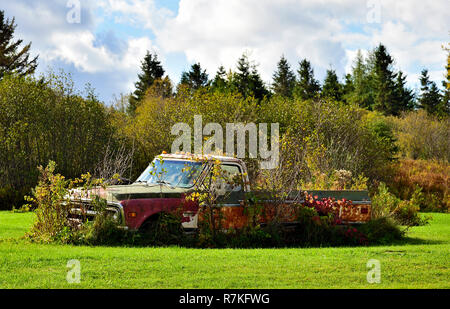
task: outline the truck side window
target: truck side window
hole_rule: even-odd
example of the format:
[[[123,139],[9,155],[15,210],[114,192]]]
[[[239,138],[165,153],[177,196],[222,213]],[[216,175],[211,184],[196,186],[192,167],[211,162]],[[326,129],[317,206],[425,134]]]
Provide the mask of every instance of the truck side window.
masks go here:
[[[240,167],[236,165],[229,164],[221,164],[220,169],[221,167],[222,173],[222,178],[216,181],[216,185],[218,185],[218,188],[224,189],[225,192],[238,192],[242,191],[242,176]],[[208,175],[203,182],[205,184],[209,183],[211,175]]]
[[[242,191],[242,174],[239,166],[235,165],[230,165],[222,164],[221,167],[222,170],[227,179],[229,179],[228,183],[226,185],[226,190],[229,191],[236,191],[234,192]]]

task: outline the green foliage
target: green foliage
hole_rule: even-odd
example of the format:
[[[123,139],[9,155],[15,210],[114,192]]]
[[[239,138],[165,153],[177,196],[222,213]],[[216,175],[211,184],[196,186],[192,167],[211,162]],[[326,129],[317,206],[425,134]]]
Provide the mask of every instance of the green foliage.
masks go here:
[[[143,99],[148,88],[153,85],[154,81],[158,79],[162,79],[165,72],[156,54],[151,54],[148,50],[145,56],[141,63],[141,72],[138,76],[138,80],[135,84],[136,89],[133,94],[130,98],[129,107],[129,113],[133,114],[140,101]]]
[[[403,201],[396,197],[394,194],[390,193],[388,188],[385,183],[381,183],[378,189],[378,193],[373,196],[371,200],[372,202],[372,217],[375,219],[386,218],[390,218],[395,220],[402,225],[411,226],[425,225],[428,223],[428,219],[420,216],[418,212],[420,209],[418,192],[414,194],[412,199],[408,201]]]
[[[160,246],[188,244],[189,239],[183,232],[181,222],[181,214],[167,214],[169,213],[161,213],[155,218],[146,222],[135,239],[135,244],[144,245]],[[121,243],[128,243],[131,241],[124,239]]]
[[[228,79],[228,77],[224,67],[220,66],[214,78],[211,83],[211,89],[214,91],[224,92],[226,91],[229,84]]]
[[[16,26],[14,18],[5,20],[4,11],[0,9],[0,79],[1,81],[6,74],[17,74],[23,76],[34,73],[37,66],[37,62],[38,56],[30,60],[30,51],[31,43],[27,44],[23,48],[19,48],[23,41],[21,40],[13,41],[13,38]]]
[[[429,114],[423,110],[406,113],[397,119],[393,117],[389,119],[394,129],[394,135],[397,140],[397,144],[401,156],[405,158],[411,159],[434,160],[444,162],[450,162],[450,117],[440,119]]]
[[[412,110],[415,106],[413,91],[406,86],[406,77],[400,70],[397,74],[394,69],[394,60],[384,45],[380,44],[369,55],[366,60],[361,51],[358,51],[352,70],[352,74],[346,77],[346,84],[344,92],[344,100],[348,102],[370,110],[374,110],[386,115],[400,115],[401,112]]]
[[[383,218],[374,219],[365,224],[360,226],[358,230],[363,233],[371,244],[381,244],[386,245],[394,243],[398,241],[402,240],[405,235],[406,231],[401,229],[396,222],[396,221],[390,218],[382,217]]]
[[[182,73],[180,84],[185,85],[190,89],[193,90],[197,90],[199,89],[207,86],[209,82],[208,73],[207,75],[206,70],[202,70],[200,63],[196,63],[191,66],[191,67],[190,71]]]
[[[256,98],[258,100],[262,100],[264,97],[269,95],[269,91],[267,90],[262,80],[255,64],[251,64],[249,60],[248,56],[245,52],[238,61],[237,66],[237,71],[232,74],[231,87],[245,98],[252,97]]]
[[[413,90],[407,88],[406,83],[406,75],[404,75],[402,71],[398,71],[395,88],[395,96],[397,103],[398,107],[395,112],[396,115],[399,115],[399,112],[410,111],[414,110],[416,108],[415,97]]]
[[[20,207],[22,202],[21,198],[17,199],[14,193],[4,192],[9,188],[25,195],[37,183],[38,175],[37,166],[45,164],[52,159],[57,163],[59,172],[70,178],[78,177],[83,171],[93,171],[98,163],[103,158],[105,150],[108,146],[114,148],[119,144],[115,131],[110,122],[109,113],[105,107],[97,100],[91,89],[87,88],[85,97],[75,91],[73,84],[69,76],[61,74],[57,75],[51,73],[39,80],[32,77],[7,76],[0,83],[0,189],[0,195],[11,199],[4,202],[8,210],[14,205]]]
[[[321,94],[323,98],[330,99],[337,101],[341,101],[343,97],[343,87],[340,83],[335,71],[333,70],[327,70],[326,76],[323,85]]]
[[[346,88],[344,97],[345,101],[360,107],[368,109],[372,107],[373,103],[373,91],[371,87],[370,70],[369,63],[368,65],[361,51],[362,50],[358,50],[357,55],[352,68],[352,74],[346,76]]]
[[[299,77],[294,91],[296,97],[302,100],[307,100],[315,98],[319,94],[320,86],[319,82],[315,79],[314,75],[314,71],[309,60],[303,59],[299,64],[299,68],[298,73]]]
[[[413,200],[421,211],[430,212],[448,212],[450,209],[450,189],[448,184],[450,175],[450,166],[447,162],[416,160],[408,160],[402,159],[394,165],[394,176],[389,182],[389,186],[398,197],[404,200]]]
[[[434,115],[443,116],[447,114],[447,110],[446,102],[443,101],[441,96],[440,91],[437,87],[436,83],[430,80],[428,74],[428,70],[423,70],[421,74],[420,80],[421,86],[421,94],[419,98],[419,108],[425,109],[428,113]]]
[[[56,166],[55,162],[51,161],[46,168],[39,166],[40,177],[39,182],[33,193],[33,197],[27,197],[28,201],[36,205],[36,218],[33,226],[28,236],[34,240],[46,242],[51,242],[59,240],[65,242],[69,234],[70,227],[67,220],[70,205],[67,204],[68,182],[64,177],[59,174],[54,174]]]
[[[32,204],[27,206],[34,208],[35,216],[35,220],[33,225],[27,236],[30,240],[35,242],[94,245],[110,245],[122,243],[126,241],[135,240],[128,233],[118,227],[118,223],[108,210],[106,200],[98,196],[96,189],[100,187],[106,189],[102,179],[93,178],[89,173],[82,175],[80,179],[70,180],[66,180],[65,177],[59,174],[55,174],[56,166],[55,162],[51,161],[46,168],[40,166],[38,169],[40,173],[39,182],[34,190],[31,197],[25,197]],[[84,194],[90,193],[91,205],[93,211],[97,213],[94,220],[81,223],[72,220],[70,209],[77,206],[74,200],[70,199],[70,195],[74,196],[73,189],[75,188]]]
[[[273,78],[272,89],[275,94],[287,98],[292,97],[296,81],[295,74],[291,69],[289,64],[283,55],[277,65],[277,71],[273,74]]]
[[[389,55],[385,46],[381,44],[376,48],[375,48],[371,55],[372,67],[371,75],[374,94],[374,98],[373,109],[387,115],[395,115],[399,113],[399,107],[396,101],[395,92],[395,79],[396,75],[393,70],[393,58]]]
[[[193,93],[188,89],[184,88],[179,88],[176,96],[167,98],[151,95],[147,95],[136,111],[136,116],[131,120],[121,123],[120,130],[128,140],[134,141],[136,148],[133,166],[133,171],[134,177],[138,176],[148,165],[149,162],[163,151],[170,151],[172,143],[177,136],[170,134],[172,126],[177,123],[187,123],[193,129],[194,115],[202,115],[203,124],[214,122],[221,124],[224,129],[227,123],[250,122],[256,122],[257,116],[258,104],[257,100],[251,97],[245,99],[241,95],[229,92],[223,93],[216,91],[197,91]]]
[[[354,106],[331,101],[296,101],[292,104],[281,105],[278,109],[268,109],[272,114],[266,118],[286,120],[287,131],[283,136],[283,146],[281,151],[289,160],[294,161],[305,183],[312,181],[313,176],[318,173],[327,175],[336,170],[348,170],[355,176],[362,175],[369,178],[370,182],[384,177],[386,167],[393,156],[391,142],[379,136],[377,131],[373,130],[368,112]],[[263,107],[262,111],[267,110]],[[287,109],[283,109],[286,105]]]

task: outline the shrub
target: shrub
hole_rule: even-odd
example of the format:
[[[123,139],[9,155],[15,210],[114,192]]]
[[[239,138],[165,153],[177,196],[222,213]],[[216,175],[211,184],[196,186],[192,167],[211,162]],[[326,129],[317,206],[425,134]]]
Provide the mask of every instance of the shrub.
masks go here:
[[[26,200],[33,204],[25,206],[35,208],[36,218],[34,223],[30,231],[27,236],[31,241],[65,243],[94,245],[95,244],[115,244],[123,242],[127,237],[126,233],[118,228],[118,224],[111,216],[107,209],[107,204],[106,200],[96,195],[95,189],[101,186],[105,187],[102,180],[93,178],[89,173],[81,175],[81,179],[70,180],[66,180],[64,176],[55,173],[56,163],[51,160],[47,167],[40,166],[38,169],[40,173],[38,185],[33,191],[32,197],[26,197]],[[76,186],[84,195],[87,191],[91,196],[91,204],[97,213],[94,221],[80,224],[70,220],[69,211],[73,206],[69,196],[72,190]]]
[[[373,219],[369,221],[369,222],[358,227],[358,230],[366,236],[369,243],[374,244],[390,244],[403,238],[405,234],[405,230],[401,230],[396,221],[391,218],[383,217],[384,218]]]
[[[428,219],[421,217],[419,213],[420,208],[417,204],[417,197],[408,201],[402,201],[389,191],[385,183],[381,183],[378,189],[378,193],[372,197],[372,219],[391,218],[403,225],[412,226],[424,225],[428,223]]]
[[[394,169],[395,173],[388,185],[396,195],[402,199],[407,200],[412,199],[416,200],[416,204],[419,205],[421,211],[429,211],[444,212],[450,210],[450,165],[445,162],[441,162],[418,160],[403,159],[394,165]]]
[[[420,110],[406,113],[400,118],[390,117],[390,122],[393,124],[395,136],[398,141],[397,143],[402,157],[410,159],[435,160],[448,163],[450,160],[450,117],[440,119],[429,114],[424,110]]]
[[[392,139],[385,137],[389,135],[389,126],[384,126],[383,130],[373,129],[379,127],[372,125],[373,119],[368,116],[368,112],[357,107],[345,105],[337,102],[327,101],[297,101],[293,100],[294,107],[280,106],[287,109],[275,112],[273,108],[268,109],[276,114],[271,117],[262,115],[263,119],[283,119],[284,113],[293,113],[294,117],[290,118],[280,144],[280,155],[286,162],[290,162],[299,173],[299,177],[303,185],[320,185],[320,178],[324,178],[327,186],[341,187],[350,185],[343,179],[344,173],[351,174],[353,179],[367,177],[369,185],[376,180],[383,180],[388,174],[388,168],[394,155],[392,143]]]
[[[32,77],[6,76],[0,82],[0,209],[10,209],[14,206],[19,207],[24,203],[23,196],[30,193],[31,189],[37,184],[39,174],[35,167],[46,164],[51,160],[57,163],[59,172],[69,178],[74,178],[86,171],[93,171],[99,161],[103,159],[103,154],[107,146],[115,147],[118,142],[115,138],[114,129],[110,123],[107,109],[96,99],[92,89],[87,88],[85,93],[81,93],[75,90],[69,76],[61,75],[57,76],[51,73],[40,79]]]
[[[28,236],[34,240],[46,242],[51,242],[59,240],[63,242],[67,241],[70,228],[67,220],[69,207],[67,203],[66,196],[68,193],[68,181],[64,177],[59,174],[54,174],[56,163],[51,161],[46,168],[40,167],[38,168],[40,172],[39,182],[33,193],[33,197],[27,197],[28,201],[36,204],[36,218],[34,223]]]

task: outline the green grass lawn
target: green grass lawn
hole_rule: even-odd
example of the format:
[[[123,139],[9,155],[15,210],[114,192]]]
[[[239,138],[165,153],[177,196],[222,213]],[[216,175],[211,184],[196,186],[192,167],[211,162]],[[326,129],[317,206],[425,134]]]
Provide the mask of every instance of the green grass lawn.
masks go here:
[[[87,247],[31,244],[19,239],[27,230],[32,222],[32,213],[16,214],[8,212],[0,212],[0,288],[450,288],[450,214],[432,214],[433,220],[429,226],[412,228],[408,234],[409,238],[405,243],[391,246],[295,249],[188,249],[175,247],[165,248]],[[369,259],[378,259],[381,263],[381,284],[369,284],[366,279],[367,271],[366,264]],[[81,263],[81,284],[70,284],[66,282],[67,262],[72,259],[78,259]]]

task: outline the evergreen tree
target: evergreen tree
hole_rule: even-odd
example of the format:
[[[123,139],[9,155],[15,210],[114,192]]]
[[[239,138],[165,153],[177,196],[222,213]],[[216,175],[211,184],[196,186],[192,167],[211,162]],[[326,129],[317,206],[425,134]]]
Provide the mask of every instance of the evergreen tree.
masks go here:
[[[270,93],[265,86],[265,84],[262,79],[258,71],[257,70],[256,66],[253,66],[252,71],[250,76],[251,80],[250,92],[251,92],[256,99],[260,100],[264,98],[265,97],[270,95]]]
[[[245,97],[252,95],[251,90],[250,92],[251,82],[251,70],[250,65],[247,54],[243,54],[239,59],[237,65],[237,70],[233,75],[233,84],[234,86],[238,91],[240,93]]]
[[[187,86],[189,89],[193,90],[197,90],[199,89],[207,86],[209,82],[208,73],[207,75],[206,70],[202,70],[200,63],[196,63],[191,66],[191,68],[189,72],[183,72],[182,75],[180,83]]]
[[[261,78],[257,70],[256,65],[251,65],[246,54],[243,54],[241,58],[238,61],[237,67],[237,71],[233,75],[233,88],[235,89],[245,97],[253,96],[257,99],[261,100],[265,96],[269,95],[269,91],[265,87],[264,83]]]
[[[431,81],[428,74],[428,70],[424,69],[421,74],[420,80],[421,86],[421,94],[419,100],[419,107],[425,109],[429,114],[433,114],[438,115],[442,113],[444,109],[442,105],[441,95],[437,87],[435,82]]]
[[[286,58],[283,55],[277,65],[277,70],[273,76],[273,80],[272,89],[275,94],[280,95],[284,97],[291,97],[293,93],[293,88],[294,90],[296,80],[294,72],[292,71],[288,62]]]
[[[17,25],[15,23],[15,18],[5,20],[4,11],[0,10],[0,81],[6,73],[14,73],[22,75],[33,74],[36,68],[38,56],[31,60],[30,60],[30,54],[31,42],[22,48],[18,47],[22,44],[23,40],[13,41],[13,36]]]
[[[351,80],[345,81],[349,86],[351,83],[351,88],[347,87],[346,92],[346,101],[353,104],[357,105],[363,108],[371,109],[373,102],[373,95],[372,90],[370,86],[371,83],[369,71],[370,71],[369,65],[362,54],[361,50],[358,50],[354,64],[352,68]]]
[[[327,70],[326,76],[324,82],[321,95],[324,98],[332,99],[337,101],[341,101],[343,96],[343,87],[340,83],[337,76],[335,71],[330,69],[331,70]]]
[[[446,70],[447,70],[446,79],[442,83],[444,91],[444,95],[442,97],[442,104],[441,104],[444,110],[444,114],[449,115],[450,115],[450,49],[446,49],[448,53],[447,57],[447,61]]]
[[[139,102],[143,99],[148,88],[153,85],[154,81],[162,78],[165,72],[156,54],[151,54],[148,50],[141,64],[141,72],[138,76],[138,82],[135,83],[136,90],[134,92],[130,97],[129,112],[133,114]]]
[[[303,100],[306,100],[314,98],[319,94],[320,89],[320,85],[318,81],[314,77],[314,72],[312,68],[311,63],[305,59],[304,59],[299,63],[300,67],[298,71],[299,77],[294,91],[297,97]]]
[[[346,74],[344,78],[345,80],[343,87],[342,94],[342,98],[344,102],[348,103],[350,102],[349,98],[350,98],[352,94],[355,90],[352,79],[352,75],[350,74]]]
[[[373,65],[371,74],[372,78],[372,84],[374,92],[374,98],[373,109],[381,112],[387,115],[397,115],[400,110],[399,102],[396,99],[396,75],[393,71],[393,59],[389,54],[385,46],[381,44],[372,52],[373,61]]]
[[[223,91],[226,89],[227,85],[227,74],[225,68],[222,66],[220,66],[211,84],[211,88],[214,90]]]
[[[400,112],[404,111],[415,110],[415,96],[413,90],[406,88],[406,77],[402,71],[398,71],[395,87],[395,95],[397,103],[398,108],[394,111],[394,115],[399,115]]]

